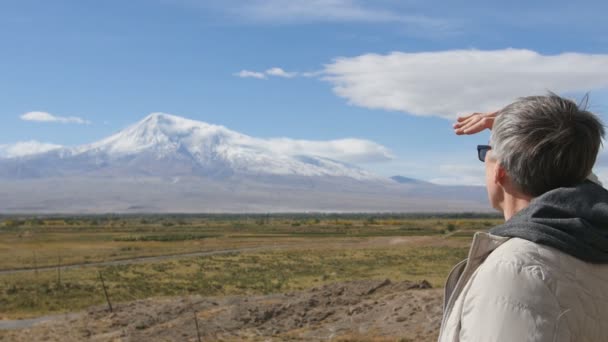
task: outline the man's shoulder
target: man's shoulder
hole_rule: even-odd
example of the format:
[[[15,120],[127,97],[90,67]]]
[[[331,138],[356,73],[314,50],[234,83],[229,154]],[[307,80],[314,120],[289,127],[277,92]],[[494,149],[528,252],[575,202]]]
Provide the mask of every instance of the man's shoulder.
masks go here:
[[[535,283],[539,286],[551,286],[556,280],[570,277],[575,278],[575,273],[584,262],[560,251],[554,248],[520,238],[511,238],[491,252],[479,268],[477,273],[489,273],[488,279],[502,279],[505,287],[511,284],[517,287],[519,282]],[[504,277],[505,274],[511,276]]]
[[[512,289],[521,288],[522,285],[527,284],[529,290],[542,288],[546,289],[546,282],[550,282],[553,277],[560,268],[560,257],[555,251],[547,250],[545,246],[519,238],[511,238],[490,253],[484,261],[476,271],[474,277],[474,281],[478,283],[476,287],[481,288],[487,286],[505,294]]]
[[[525,239],[513,237],[515,238],[510,238],[489,254],[485,262],[488,263],[509,263],[522,266],[537,265],[547,266],[559,262],[561,252],[549,247]]]
[[[568,275],[568,273],[594,272],[601,270],[608,272],[608,264],[595,264],[584,261],[553,247],[520,238],[510,238],[490,253],[483,264],[493,265],[508,264],[516,266],[521,269],[528,269],[532,267],[540,267],[546,272],[556,272],[558,276]]]
[[[595,264],[583,261],[554,248],[519,238],[511,238],[490,253],[471,278],[468,291],[464,299],[462,319],[468,319],[469,323],[482,320],[484,313],[493,310],[508,319],[522,314],[531,321],[539,321],[546,320],[561,331],[559,335],[568,331],[578,334],[598,336],[607,336],[608,328],[604,323],[608,315],[608,295],[605,290],[608,286],[608,264]],[[602,340],[591,338],[587,340]]]
[[[563,292],[566,288],[580,290],[584,289],[588,294],[594,297],[601,295],[599,289],[608,287],[608,264],[593,264],[579,259],[555,248],[519,238],[511,238],[489,254],[485,260],[476,271],[476,282],[492,282],[505,292],[518,291],[524,284],[529,291],[543,291],[547,290],[551,293],[557,295],[559,288]]]

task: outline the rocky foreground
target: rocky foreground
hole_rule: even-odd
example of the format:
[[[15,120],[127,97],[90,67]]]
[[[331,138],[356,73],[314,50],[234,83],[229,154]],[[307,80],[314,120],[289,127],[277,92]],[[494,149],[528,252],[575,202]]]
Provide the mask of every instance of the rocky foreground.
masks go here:
[[[432,289],[426,281],[417,283],[368,280],[331,284],[301,292],[260,296],[206,297],[191,297],[160,299],[149,299],[115,305],[113,314],[104,307],[95,307],[84,313],[42,323],[27,329],[0,332],[0,341],[226,341],[314,341],[325,340],[350,341],[436,341],[441,318],[442,289]]]

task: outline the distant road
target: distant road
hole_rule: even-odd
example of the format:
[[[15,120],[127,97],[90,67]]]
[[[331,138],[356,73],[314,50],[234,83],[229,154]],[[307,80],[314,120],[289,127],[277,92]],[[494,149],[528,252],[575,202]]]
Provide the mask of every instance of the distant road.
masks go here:
[[[250,251],[264,250],[279,249],[287,246],[263,246],[259,247],[248,247],[232,249],[219,250],[184,253],[180,254],[175,254],[152,256],[137,257],[133,258],[110,261],[100,262],[80,263],[76,264],[62,265],[59,267],[63,270],[75,269],[87,267],[123,265],[162,261],[171,259],[175,259],[198,256],[206,256],[245,252]],[[0,275],[5,275],[21,273],[35,272],[37,270],[32,268],[28,268],[26,269],[14,269],[0,270]],[[45,266],[36,268],[39,271],[57,270],[57,266]]]

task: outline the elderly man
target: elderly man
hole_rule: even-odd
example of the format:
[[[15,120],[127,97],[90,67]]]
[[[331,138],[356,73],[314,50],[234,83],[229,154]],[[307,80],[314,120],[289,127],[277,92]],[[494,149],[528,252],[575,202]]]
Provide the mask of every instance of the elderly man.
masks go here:
[[[489,145],[478,145],[478,158],[485,163],[487,192],[491,205],[504,214],[506,222],[487,233],[479,232],[474,237],[467,259],[455,266],[446,281],[443,319],[439,338],[439,342],[468,341],[608,341],[608,193],[591,173],[604,135],[603,125],[597,117],[571,101],[553,94],[523,98],[495,113],[475,114],[459,119],[454,126],[456,134],[473,134],[485,129],[493,129]]]

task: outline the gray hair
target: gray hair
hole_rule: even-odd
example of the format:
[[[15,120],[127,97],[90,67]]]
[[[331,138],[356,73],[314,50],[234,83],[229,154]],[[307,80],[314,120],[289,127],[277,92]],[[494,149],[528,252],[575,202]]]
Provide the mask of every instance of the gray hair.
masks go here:
[[[604,136],[604,126],[597,116],[586,110],[587,95],[580,107],[571,100],[563,98],[550,92],[547,96],[532,96],[522,98],[500,110],[493,125],[490,143],[494,157],[499,161],[519,190],[528,195],[535,197],[555,188],[574,185],[585,180],[592,170]]]

